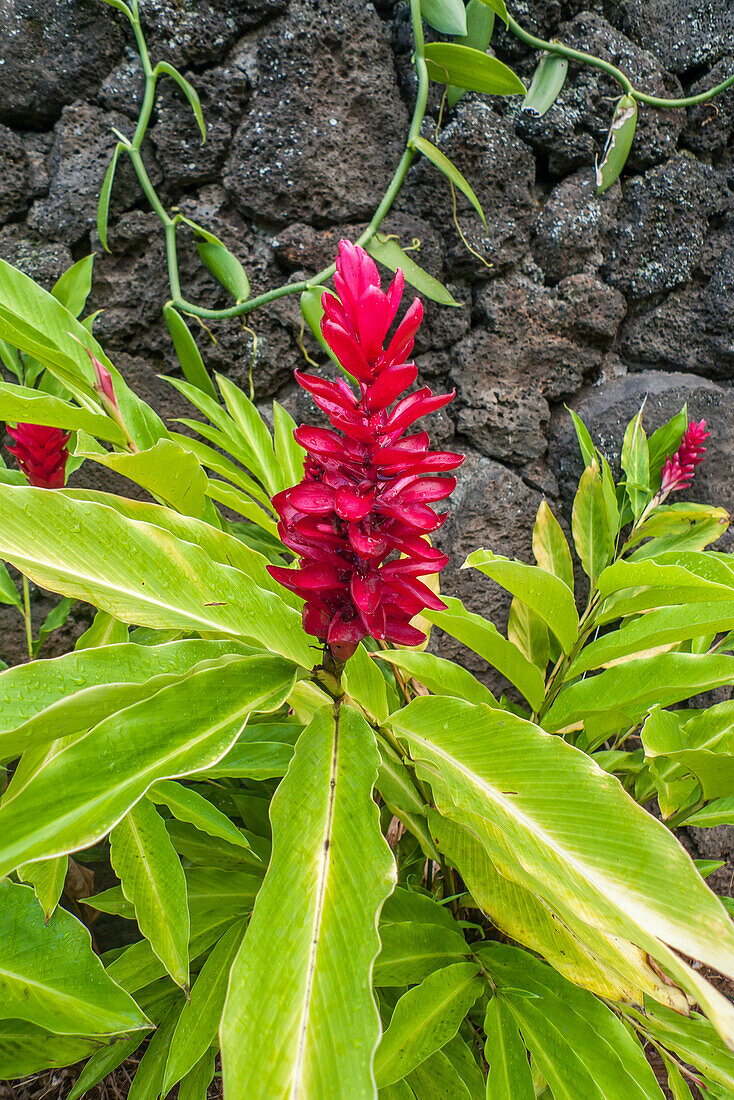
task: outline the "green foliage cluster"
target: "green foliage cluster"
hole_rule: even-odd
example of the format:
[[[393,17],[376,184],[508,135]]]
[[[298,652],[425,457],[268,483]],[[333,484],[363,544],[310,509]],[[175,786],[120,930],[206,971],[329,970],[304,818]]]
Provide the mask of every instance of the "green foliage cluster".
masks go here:
[[[734,565],[711,548],[730,521],[722,508],[660,500],[660,468],[686,429],[685,410],[646,438],[641,412],[626,429],[619,482],[580,421],[575,422],[585,467],[573,506],[572,546],[545,501],[532,531],[533,565],[478,549],[464,563],[513,595],[507,636],[455,597],[428,618],[503,676],[508,692],[499,699],[465,668],[423,650],[360,648],[347,665],[343,686],[321,664],[301,626],[297,599],[275,583],[265,566],[288,561],[277,534],[270,496],[299,478],[303,459],[286,410],[275,404],[271,431],[247,396],[229,381],[173,381],[203,417],[185,421],[196,437],[170,430],[125,384],[89,331],[64,304],[9,265],[1,265],[0,324],[5,353],[43,364],[44,387],[0,384],[0,417],[26,416],[75,432],[74,461],[102,462],[147,491],[156,504],[91,490],[29,489],[12,470],[0,469],[0,556],[37,585],[99,610],[74,652],[0,673],[0,755],[9,779],[1,803],[0,1076],[10,1078],[87,1057],[75,1099],[148,1040],[130,1096],[164,1096],[177,1081],[186,1097],[203,1097],[221,1056],[227,1097],[620,1097],[662,1096],[642,1047],[658,1049],[680,1097],[694,1080],[722,1098],[734,1090],[734,1008],[691,960],[734,977],[734,932],[729,914],[667,826],[688,822],[710,826],[734,817],[734,704],[698,705],[695,696],[734,681]],[[96,957],[84,925],[59,905],[69,858],[90,849],[108,855],[119,883],[86,904],[137,924],[140,940]],[[130,443],[120,443],[115,421],[96,403],[87,349],[109,368]],[[655,798],[663,822],[641,808]],[[18,600],[7,573],[3,599]]]

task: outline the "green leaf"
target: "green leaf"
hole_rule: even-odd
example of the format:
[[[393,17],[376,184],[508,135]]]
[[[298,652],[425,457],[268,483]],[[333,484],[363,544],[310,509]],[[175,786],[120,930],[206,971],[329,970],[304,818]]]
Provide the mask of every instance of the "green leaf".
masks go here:
[[[467,46],[483,52],[488,49],[494,28],[495,14],[483,0],[469,0],[466,9],[466,17],[467,29],[466,34],[456,39],[457,44]],[[447,97],[449,106],[453,108],[458,101],[462,98],[467,90],[452,85],[448,89]]]
[[[97,209],[97,216],[96,220],[98,236],[105,251],[109,252],[107,232],[108,226],[110,202],[118,158],[121,151],[126,148],[119,142],[114,149],[112,159],[107,169],[100,191]],[[127,10],[125,5],[120,0],[119,4],[114,4],[112,0],[105,0],[105,2],[110,3],[122,10]]]
[[[46,922],[48,922],[58,903],[63,891],[68,868],[68,856],[62,856],[56,858],[29,863],[21,866],[17,871],[19,879],[23,882],[32,886],[43,910]]]
[[[91,626],[78,639],[75,646],[75,651],[79,650],[126,643],[129,637],[127,625],[105,612],[99,611],[95,615]]]
[[[379,1020],[370,989],[372,963],[379,949],[375,919],[395,880],[394,862],[379,829],[377,809],[371,796],[379,759],[372,731],[357,711],[342,705],[337,724],[332,707],[321,708],[299,739],[293,763],[272,801],[273,854],[245,939],[232,971],[221,1031],[224,1082],[229,1100],[256,1096],[351,1097],[375,1095],[370,1060],[379,1035]],[[283,905],[284,895],[298,900],[298,919]],[[348,1013],[333,1012],[336,1003],[350,1006]]]
[[[230,415],[250,448],[255,461],[253,470],[267,488],[272,496],[277,490],[280,475],[270,434],[254,404],[236,385],[222,375],[217,375],[217,382]]]
[[[587,428],[577,414],[567,406],[565,406],[571,417],[573,422],[582,456],[586,467],[590,466],[594,461],[598,461],[596,449]]]
[[[194,673],[150,698],[106,719],[85,735],[58,743],[41,768],[19,783],[17,772],[0,805],[0,834],[6,839],[0,851],[0,874],[6,874],[21,863],[77,850],[99,841],[158,780],[202,771],[223,757],[236,739],[250,712],[277,708],[290,691],[293,681],[292,665],[276,657],[252,657]]]
[[[734,795],[716,799],[685,819],[686,826],[690,825],[702,828],[710,828],[722,824],[734,824]]]
[[[18,610],[23,611],[21,600],[19,594],[11,577],[7,569],[4,564],[0,563],[0,603],[15,606]]]
[[[108,977],[100,961],[92,950],[90,933],[79,921],[64,909],[58,907],[47,923],[32,889],[4,880],[0,885],[0,1018],[29,1021],[57,1034],[111,1035],[149,1027],[148,1021],[130,996]]]
[[[103,684],[75,691],[45,708],[9,733],[0,733],[0,760],[12,760],[31,749],[36,750],[59,738],[74,735],[88,730],[111,715],[155,695],[163,688],[181,681],[182,677],[216,666],[218,662],[228,660],[228,655],[184,667],[180,673],[164,673],[139,682]],[[30,678],[16,678],[14,684],[28,683]]]
[[[62,598],[59,602],[48,614],[41,625],[39,631],[39,635],[37,639],[33,644],[33,652],[34,658],[39,653],[48,635],[65,624],[69,616],[74,601],[67,598]]]
[[[52,295],[76,317],[82,313],[91,289],[94,258],[94,253],[83,258],[62,274],[55,284],[51,291]]]
[[[616,661],[630,654],[641,653],[659,646],[726,630],[734,629],[734,603],[714,602],[708,604],[674,605],[660,608],[631,620],[625,621],[619,629],[608,633],[588,643],[568,670],[569,680],[583,672]]]
[[[189,981],[189,915],[184,872],[161,817],[146,798],[136,803],[113,829],[110,835],[110,859],[114,870],[121,882],[123,893],[134,906],[136,919],[141,931],[176,983],[185,989]]]
[[[517,1023],[506,1001],[498,992],[488,1002],[484,1024],[486,1039],[484,1051],[489,1067],[487,1083],[487,1097],[491,1100],[535,1100],[535,1090],[526,1048],[519,1032]]]
[[[568,979],[605,998],[620,1002],[641,1003],[645,993],[679,1011],[688,1012],[688,1003],[683,993],[652,968],[648,954],[620,937],[607,934],[588,924],[570,909],[559,919],[545,901],[534,892],[532,880],[527,876],[527,887],[499,873],[479,841],[466,829],[444,818],[435,811],[429,811],[428,824],[439,848],[454,866],[458,867],[476,904],[503,933],[541,955]]]
[[[215,400],[217,399],[216,389],[205,366],[199,349],[187,325],[179,313],[169,303],[163,306],[163,314],[184,376],[190,383]]]
[[[376,260],[393,271],[401,270],[407,282],[420,294],[443,305],[460,307],[461,303],[457,302],[445,287],[416,263],[400,246],[395,238],[378,232],[371,237],[366,246],[367,252]]]
[[[101,1039],[86,1039],[76,1036],[56,1035],[46,1029],[23,1020],[0,1020],[0,1078],[5,1082],[30,1075],[52,1067],[66,1067],[92,1054],[100,1045]]]
[[[660,756],[679,766],[699,779],[705,799],[728,797],[734,786],[734,703],[726,701],[685,720],[686,711],[672,713],[654,707],[643,726],[642,736],[646,757],[651,758],[655,764]],[[675,779],[680,769],[676,769]]]
[[[455,85],[469,90],[494,95],[524,95],[526,91],[525,85],[511,69],[494,58],[479,50],[466,46],[447,43],[431,43],[425,47],[425,56],[430,78],[438,82]]]
[[[466,15],[463,0],[420,0],[421,15],[433,28],[446,35],[465,35],[467,30]]]
[[[509,25],[507,9],[504,0],[480,0],[484,4],[497,14],[499,15],[506,25]]]
[[[596,172],[597,194],[601,194],[608,190],[619,177],[626,163],[635,135],[637,120],[637,101],[630,95],[623,95],[617,104],[601,160],[597,160],[595,171]]]
[[[157,1100],[161,1092],[167,1057],[172,1037],[183,1006],[182,995],[169,1009],[152,1036],[139,1064],[127,1095],[127,1100]]]
[[[463,1019],[482,991],[482,984],[477,965],[472,962],[459,962],[432,973],[400,998],[375,1054],[374,1072],[378,1087],[384,1087],[402,1079],[447,1042],[456,1034]]]
[[[663,1052],[661,1054],[667,1073],[667,1079],[668,1087],[672,1095],[673,1100],[692,1100],[692,1095],[688,1085],[674,1061]]]
[[[701,960],[726,973],[734,971],[734,928],[718,900],[708,889],[686,853],[663,825],[650,816],[629,797],[615,778],[600,770],[585,753],[513,715],[441,697],[427,697],[415,700],[389,720],[397,736],[407,742],[419,776],[430,783],[436,808],[447,818],[469,826],[500,872],[537,892],[563,921],[571,911],[611,935],[621,936],[646,951],[705,1006],[725,1034],[734,1036],[734,1010],[719,993],[681,960],[677,952]]]
[[[130,1039],[119,1040],[96,1052],[87,1062],[68,1096],[68,1100],[79,1100],[106,1077],[117,1069],[122,1062],[136,1052],[143,1040],[143,1036],[138,1035]]]
[[[74,706],[81,709],[85,691],[101,689],[102,698],[108,689],[115,689],[122,683],[141,684],[159,674],[185,675],[195,665],[207,660],[214,660],[230,653],[247,652],[235,643],[194,639],[155,646],[142,646],[131,643],[72,652],[53,659],[36,661],[11,668],[0,674],[0,731],[14,732],[45,710],[43,721],[57,729],[60,713],[65,711],[67,697],[77,695]],[[113,705],[89,713],[97,722],[120,707]],[[76,724],[73,729],[66,728],[64,733],[75,732],[80,727]],[[86,714],[82,719],[82,729],[87,719]],[[59,706],[56,712],[47,708]],[[51,737],[60,736],[53,731]]]
[[[435,1052],[413,1071],[406,1080],[416,1100],[442,1100],[450,1095],[451,1100],[471,1100],[469,1089],[457,1073],[452,1063],[443,1050]],[[394,1089],[401,1083],[396,1082]]]
[[[724,1100],[734,1091],[734,1054],[725,1045],[709,1022],[696,1011],[687,1016],[678,1014],[646,1000],[644,1014],[633,1009],[627,1013],[638,1022],[658,1041],[681,1058],[683,1062],[702,1072],[707,1081],[723,1086],[726,1092],[713,1094]]]
[[[639,519],[652,495],[649,488],[650,473],[649,452],[647,438],[642,425],[642,408],[628,425],[625,432],[621,456],[621,466],[626,475],[625,487],[635,519]]]
[[[556,54],[550,53],[544,53],[533,75],[531,83],[522,105],[522,110],[529,113],[537,118],[542,117],[555,103],[563,88],[568,71],[568,63],[567,59]]]
[[[206,798],[180,783],[172,780],[162,780],[153,786],[148,792],[147,796],[152,802],[165,805],[178,820],[188,822],[201,831],[215,837],[219,837],[243,848],[249,848],[249,844],[232,821]]]
[[[193,545],[152,524],[129,520],[115,509],[97,503],[78,500],[66,492],[0,486],[0,508],[4,518],[0,533],[0,555],[43,587],[90,603],[125,621],[142,626],[208,631],[255,639],[273,652],[280,652],[311,669],[314,658],[298,612],[286,606],[278,596],[265,591],[239,570],[218,563],[203,545]],[[206,542],[231,543],[236,554],[260,563],[265,577],[267,561],[241,544],[204,524],[178,528],[206,534]]]
[[[549,729],[562,729],[593,714],[606,712],[611,706],[617,708],[632,721],[642,716],[656,703],[666,706],[719,686],[731,684],[734,674],[734,657],[718,654],[705,655],[668,652],[652,656],[635,658],[563,688],[544,720],[544,726]]]
[[[13,424],[20,422],[47,425],[73,431],[81,429],[96,437],[120,445],[125,442],[124,434],[118,424],[102,413],[75,406],[57,397],[22,386],[0,381],[0,419]]]
[[[597,463],[593,462],[584,470],[574,502],[572,517],[572,530],[575,546],[585,572],[593,587],[602,571],[608,563],[614,551],[614,539],[610,527],[601,474]]]
[[[529,607],[516,598],[511,603],[508,621],[508,639],[520,649],[524,654],[544,675],[550,656],[549,636],[547,627]],[[470,699],[471,702],[482,702],[487,701],[480,699]]]
[[[168,1055],[162,1093],[166,1096],[171,1088],[195,1067],[217,1036],[226,997],[230,971],[239,950],[244,931],[244,925],[239,921],[225,932],[204,963],[192,987],[190,1001],[184,1006],[173,1036]]]
[[[281,473],[280,489],[286,489],[298,483],[303,477],[305,454],[304,450],[296,441],[293,434],[296,427],[295,422],[286,409],[276,401],[273,401],[273,423],[274,445],[276,461]]]
[[[457,926],[454,930],[434,924],[423,924],[412,921],[380,924],[380,938],[383,946],[374,968],[374,986],[379,987],[402,986],[416,984],[435,971],[463,958],[472,951]]]
[[[553,574],[565,583],[572,593],[574,588],[573,565],[570,551],[567,540],[557,520],[546,501],[542,500],[539,507],[532,535],[532,544],[533,554],[539,567]]]
[[[44,364],[50,373],[75,397],[96,407],[99,401],[95,391],[95,371],[87,355],[90,351],[110,373],[122,417],[136,445],[144,449],[166,435],[165,427],[157,414],[130,390],[101,347],[82,324],[49,293],[17,269],[0,260],[0,337]]]
[[[457,1034],[442,1050],[442,1054],[448,1059],[468,1091],[470,1100],[486,1100],[486,1090],[484,1076],[467,1041],[462,1038],[461,1034]]]
[[[293,745],[277,742],[258,741],[254,743],[239,742],[216,764],[202,772],[202,776],[211,779],[227,778],[248,779],[262,781],[273,778],[280,778],[286,774],[293,754]]]
[[[492,623],[477,615],[466,610],[460,600],[452,597],[443,597],[448,609],[442,612],[426,611],[428,620],[471,649],[494,667],[522,693],[532,708],[537,710],[543,702],[545,686],[542,674],[513,643],[504,638]]]
[[[649,453],[650,487],[652,492],[656,492],[660,488],[662,468],[667,457],[673,455],[678,448],[687,425],[687,410],[685,406],[669,421],[654,432],[649,440]]]
[[[153,75],[157,77],[161,73],[169,76],[180,88],[192,109],[201,134],[202,144],[206,142],[206,126],[204,120],[199,96],[195,88],[175,68],[165,61],[159,61],[156,66]]]
[[[144,488],[163,503],[179,512],[199,518],[204,514],[207,477],[195,456],[169,439],[160,440],[152,447],[132,454],[122,453],[92,453],[84,456],[127,478]]]
[[[300,306],[302,315],[312,334],[321,347],[331,359],[342,371],[344,370],[338,362],[333,352],[327,343],[321,331],[320,324],[324,312],[322,302],[324,290],[322,286],[315,286],[303,292],[300,297]]]
[[[571,591],[561,579],[541,568],[495,555],[491,551],[480,549],[469,555],[462,568],[475,567],[506,589],[532,609],[557,637],[565,653],[569,653],[577,640],[578,630],[578,616]]]
[[[485,228],[487,228],[486,216],[474,191],[463,175],[449,159],[434,145],[418,135],[412,142],[413,147],[435,165],[449,180],[456,187],[465,195],[479,215]]]
[[[555,1096],[580,1097],[590,1100],[663,1100],[663,1095],[639,1043],[610,1009],[590,993],[568,982],[545,964],[518,948],[498,943],[486,943],[476,949],[492,980],[499,988],[499,994],[519,1026],[536,1066],[547,1080]]]
[[[390,651],[376,651],[374,657],[389,662],[423,684],[434,694],[454,696],[472,702],[483,703],[497,707],[498,703],[490,691],[470,673],[454,662],[436,656],[427,652],[406,649]]]
[[[211,1047],[199,1060],[196,1064],[182,1080],[179,1086],[178,1095],[178,1100],[207,1100],[209,1087],[214,1077],[216,1049]]]

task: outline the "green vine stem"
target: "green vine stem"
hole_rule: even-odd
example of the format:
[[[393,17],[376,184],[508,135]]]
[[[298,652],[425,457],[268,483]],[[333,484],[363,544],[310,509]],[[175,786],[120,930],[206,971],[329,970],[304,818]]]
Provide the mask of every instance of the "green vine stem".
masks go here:
[[[734,74],[713,88],[694,96],[679,98],[668,98],[652,96],[637,90],[621,70],[610,63],[589,53],[571,48],[556,40],[545,41],[527,32],[508,14],[508,29],[519,39],[534,49],[550,53],[599,69],[614,79],[627,95],[646,105],[663,109],[675,108],[680,109],[694,106],[707,101],[734,85]]]
[[[143,100],[132,140],[121,138],[117,149],[124,149],[129,156],[143,192],[164,228],[167,266],[172,306],[184,313],[205,320],[225,320],[245,315],[280,298],[312,289],[324,284],[334,273],[336,267],[332,264],[308,279],[288,283],[226,308],[208,309],[188,301],[182,294],[179,275],[176,232],[182,217],[169,214],[156,191],[143,161],[141,150],[153,112],[157,82],[161,75],[178,75],[164,63],[152,66],[139,15],[139,0],[107,0],[126,15],[131,25],[142,65],[145,81]],[[411,21],[414,43],[413,64],[418,78],[416,100],[404,151],[387,188],[368,225],[356,242],[365,247],[376,234],[398,195],[416,154],[415,141],[419,136],[427,108],[429,77],[426,61],[420,0],[410,0]],[[657,108],[684,108],[708,101],[734,84],[734,74],[715,87],[699,95],[676,99],[666,99],[645,94],[634,88],[626,75],[615,66],[594,55],[568,47],[556,40],[546,41],[526,32],[509,14],[507,24],[510,33],[535,50],[552,53],[603,71],[617,82],[624,92],[639,102]]]

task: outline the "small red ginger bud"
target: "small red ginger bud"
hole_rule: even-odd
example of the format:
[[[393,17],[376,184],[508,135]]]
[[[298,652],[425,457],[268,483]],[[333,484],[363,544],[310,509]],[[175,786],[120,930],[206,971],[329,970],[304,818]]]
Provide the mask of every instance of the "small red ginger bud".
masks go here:
[[[56,427],[20,423],[14,428],[7,426],[8,434],[16,441],[16,445],[7,449],[16,459],[19,467],[33,487],[54,488],[64,487],[66,474],[66,465],[69,455],[67,446],[71,433],[65,433]]]
[[[342,240],[336,263],[335,285],[340,298],[325,292],[322,334],[340,363],[358,381],[358,394],[343,380],[331,381],[296,370],[295,377],[329,419],[334,430],[303,425],[293,434],[307,453],[303,481],[275,496],[273,503],[280,519],[278,530],[284,545],[300,558],[299,569],[268,566],[273,577],[304,600],[303,629],[327,644],[335,661],[345,662],[366,635],[400,645],[419,645],[426,636],[410,622],[423,608],[442,609],[446,606],[420,578],[443,570],[449,558],[431,545],[426,536],[443,525],[448,513],[437,515],[429,505],[450,496],[457,479],[433,476],[456,469],[463,462],[463,455],[430,451],[427,433],[403,434],[415,421],[452,401],[453,393],[436,396],[426,387],[397,400],[416,381],[416,365],[407,361],[424,311],[416,298],[385,347],[387,336],[399,306],[405,280],[399,270],[386,292],[382,292],[376,264],[362,248]]]
[[[706,431],[706,422],[702,419],[699,423],[693,422],[687,426],[678,449],[672,457],[668,457],[663,467],[661,487],[659,495],[662,500],[671,492],[688,488],[692,481],[696,466],[702,462],[705,454],[705,440],[712,434]]]

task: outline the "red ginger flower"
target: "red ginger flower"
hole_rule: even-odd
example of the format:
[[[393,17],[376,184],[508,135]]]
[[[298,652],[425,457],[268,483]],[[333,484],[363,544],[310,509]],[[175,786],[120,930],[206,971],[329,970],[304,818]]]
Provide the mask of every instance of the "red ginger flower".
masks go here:
[[[307,452],[304,478],[299,484],[276,495],[273,502],[280,519],[278,531],[284,544],[301,559],[298,570],[269,566],[270,575],[305,600],[303,623],[305,631],[328,644],[336,660],[347,660],[365,635],[404,645],[419,645],[426,636],[409,621],[424,608],[442,609],[446,606],[420,578],[439,572],[449,560],[424,537],[441,526],[449,514],[437,515],[428,504],[450,496],[457,479],[433,476],[459,467],[463,455],[429,450],[427,433],[403,434],[416,420],[452,401],[454,393],[435,396],[426,387],[397,400],[416,379],[418,369],[408,360],[423,313],[421,302],[415,299],[386,347],[385,340],[398,309],[405,281],[399,270],[386,293],[382,292],[376,265],[362,248],[341,240],[334,281],[340,298],[323,294],[322,334],[341,364],[358,381],[359,395],[343,380],[333,381],[296,371],[296,379],[328,417],[334,430],[303,425],[293,434]]]
[[[705,440],[712,434],[706,431],[706,422],[702,419],[699,423],[693,422],[688,425],[684,433],[680,446],[672,458],[668,458],[662,470],[662,480],[660,492],[660,497],[664,499],[670,492],[684,489],[690,486],[695,472],[695,468],[703,459],[705,452]]]
[[[56,427],[19,423],[15,428],[7,427],[8,434],[16,441],[15,447],[8,447],[8,451],[15,457],[21,470],[27,477],[32,486],[47,488],[60,488],[65,485],[66,463],[69,456],[67,446],[71,433],[65,433]]]

